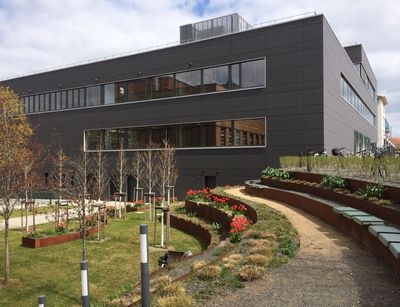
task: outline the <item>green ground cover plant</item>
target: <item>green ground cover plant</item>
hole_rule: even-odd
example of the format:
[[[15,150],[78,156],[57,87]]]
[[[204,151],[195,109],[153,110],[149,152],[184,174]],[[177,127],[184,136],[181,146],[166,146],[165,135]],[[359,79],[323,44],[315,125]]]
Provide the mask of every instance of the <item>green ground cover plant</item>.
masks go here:
[[[81,259],[81,241],[79,240],[38,249],[25,248],[21,246],[21,240],[22,232],[12,229],[10,238],[11,254],[11,278],[9,286],[0,286],[0,306],[37,306],[37,295],[45,293],[48,306],[80,306],[81,289],[79,264]],[[94,240],[88,242],[88,252],[91,301],[94,305],[101,306],[109,304],[111,298],[118,297],[128,290],[134,284],[139,281],[140,268],[139,225],[145,220],[142,213],[128,213],[126,220],[111,220],[107,228],[107,239],[101,242]],[[205,244],[189,235],[175,229],[171,228],[171,245],[173,249],[184,251],[190,250],[194,253],[199,252]],[[157,269],[157,259],[165,251],[156,251],[150,250],[150,265],[152,270]],[[39,225],[39,231],[54,231],[54,224]],[[3,256],[3,245],[0,245],[0,261]],[[151,239],[153,227],[149,227],[149,236]],[[3,269],[1,266],[0,273]]]

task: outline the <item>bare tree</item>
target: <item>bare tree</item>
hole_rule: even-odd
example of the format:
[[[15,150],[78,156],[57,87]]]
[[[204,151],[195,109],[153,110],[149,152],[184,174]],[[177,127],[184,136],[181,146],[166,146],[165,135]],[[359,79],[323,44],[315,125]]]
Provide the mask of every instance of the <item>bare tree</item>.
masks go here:
[[[68,188],[70,184],[70,180],[67,175],[68,171],[67,165],[69,160],[69,158],[65,153],[63,149],[60,144],[51,156],[51,158],[53,165],[53,180],[49,184],[51,189],[57,193],[57,197],[58,199],[55,204],[55,226],[56,230],[60,221],[60,206],[62,198],[68,198]]]
[[[88,178],[90,165],[90,161],[88,153],[81,146],[80,153],[78,158],[70,162],[72,169],[73,178],[72,179],[72,183],[69,187],[68,191],[69,193],[69,197],[72,201],[73,208],[78,218],[79,225],[80,231],[82,235],[82,260],[86,260],[87,256],[86,241],[87,225],[86,214],[90,211],[89,194],[88,195],[89,187],[89,183]]]
[[[136,190],[135,201],[139,200],[138,197],[138,190],[140,186],[140,182],[142,178],[144,170],[143,159],[144,159],[143,154],[143,152],[137,151],[134,155],[131,166],[132,174],[132,175],[135,179],[136,183]]]
[[[16,94],[8,88],[0,87],[0,209],[1,207],[0,215],[3,216],[5,225],[4,256],[4,284],[8,284],[10,272],[9,261],[10,256],[9,243],[9,220],[13,212],[19,201],[19,193],[23,192],[23,174],[25,158],[31,154],[28,145],[28,141],[32,133],[32,130],[29,125],[26,117],[22,112],[22,106]]]
[[[96,153],[93,159],[92,170],[95,183],[93,187],[93,198],[100,201],[104,194],[104,191],[109,180],[108,170],[107,172],[108,165],[107,158],[102,149],[102,145],[98,144]]]
[[[158,172],[158,153],[157,149],[160,147],[157,144],[150,142],[147,148],[147,150],[143,152],[144,177],[144,184],[147,189],[149,194],[153,193],[157,182],[159,173]],[[149,215],[151,221],[153,218],[152,207],[150,200],[149,209]]]
[[[174,178],[175,166],[176,163],[175,158],[175,154],[176,148],[170,143],[169,143],[167,139],[163,139],[163,145],[162,150],[159,151],[158,159],[159,171],[159,178],[158,183],[161,194],[164,200],[166,187],[171,186]]]
[[[122,193],[124,190],[125,184],[127,180],[129,173],[128,162],[127,160],[125,150],[124,152],[123,147],[122,144],[119,150],[115,166],[111,176],[114,183],[119,193]]]

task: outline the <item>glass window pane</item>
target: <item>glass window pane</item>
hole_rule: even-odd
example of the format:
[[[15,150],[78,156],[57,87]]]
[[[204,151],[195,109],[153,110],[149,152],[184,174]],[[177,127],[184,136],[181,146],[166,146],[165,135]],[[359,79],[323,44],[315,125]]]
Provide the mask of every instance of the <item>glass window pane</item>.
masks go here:
[[[182,138],[181,136],[182,143],[182,147],[200,147],[201,145],[201,141],[200,126],[195,124],[188,124],[186,125],[182,125],[181,130]]]
[[[94,87],[90,87],[86,88],[86,105],[89,106],[93,106],[100,105],[101,103],[101,87],[99,86],[92,86]]]
[[[56,92],[56,108],[57,110],[61,109],[61,92]]]
[[[259,60],[255,61],[247,62],[241,64],[241,78],[242,86],[243,88],[260,86],[264,86],[265,84],[265,60]]]
[[[79,88],[79,106],[82,107],[86,106],[86,102],[85,100],[86,96],[85,92],[85,88],[81,88],[80,90]]]
[[[127,82],[121,82],[117,84],[116,89],[116,93],[117,103],[127,102],[127,94],[128,93],[127,86]]]
[[[216,67],[205,69],[203,71],[203,77],[204,91],[207,92],[215,92],[224,91],[229,89],[229,81],[228,66],[219,66],[221,67]]]
[[[62,109],[66,109],[67,107],[67,91],[62,91],[61,94],[61,107]]]
[[[39,95],[35,95],[34,98],[34,110],[35,112],[39,112],[40,108],[39,110]]]
[[[50,94],[48,93],[46,94],[45,95],[45,111],[47,111],[51,110],[50,99]]]
[[[86,139],[85,137],[86,143],[86,149],[89,150],[94,150],[98,149],[99,144],[101,144],[101,130],[90,130],[86,131]]]
[[[230,66],[231,68],[231,89],[237,89],[241,87],[240,84],[240,64],[235,64]]]
[[[142,79],[130,81],[128,84],[128,101],[136,101],[140,100],[151,99],[151,79],[149,78],[145,78],[147,79]]]
[[[74,107],[73,100],[73,91],[71,90],[69,90],[67,94],[68,97],[67,102],[67,108],[72,108]]]
[[[170,97],[173,95],[174,79],[172,74],[170,75],[166,75],[154,77],[152,79],[152,98],[155,98]]]
[[[107,150],[119,150],[123,144],[124,134],[124,130],[122,129],[110,129],[105,131],[105,138],[104,143],[106,151]]]
[[[149,129],[147,128],[129,128],[131,129],[127,129],[128,147],[130,149],[142,149],[146,148],[149,142]]]
[[[42,112],[45,110],[45,107],[44,94],[40,94],[42,95],[39,95],[39,111]]]
[[[71,107],[75,108],[79,107],[79,89],[74,89],[73,92],[72,104],[73,106]]]
[[[108,84],[104,85],[104,104],[114,104],[115,102],[115,84]]]
[[[201,73],[200,69],[195,71],[185,72],[181,73],[177,73],[175,76],[175,81],[176,95],[180,96],[181,95],[185,95],[196,94],[201,92]]]

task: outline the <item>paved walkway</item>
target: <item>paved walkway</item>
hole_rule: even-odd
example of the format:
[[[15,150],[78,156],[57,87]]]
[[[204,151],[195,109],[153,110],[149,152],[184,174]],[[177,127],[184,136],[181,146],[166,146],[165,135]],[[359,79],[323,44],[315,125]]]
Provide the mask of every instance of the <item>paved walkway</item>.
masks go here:
[[[264,279],[249,284],[244,288],[233,293],[229,293],[213,300],[206,306],[255,306],[259,307],[264,306],[400,306],[400,280],[382,260],[363,248],[361,244],[344,235],[336,229],[303,211],[281,203],[247,195],[240,189],[231,189],[226,191],[232,195],[264,204],[281,212],[287,217],[298,231],[300,235],[301,246],[296,257],[283,267],[276,269],[271,269]]]

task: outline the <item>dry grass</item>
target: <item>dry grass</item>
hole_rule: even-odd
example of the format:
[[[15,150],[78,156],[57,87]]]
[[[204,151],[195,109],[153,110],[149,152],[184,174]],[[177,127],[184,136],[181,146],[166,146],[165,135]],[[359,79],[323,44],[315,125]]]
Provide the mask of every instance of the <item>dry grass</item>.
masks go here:
[[[178,282],[173,282],[175,283],[171,283],[160,289],[160,292],[159,292],[161,296],[178,296],[186,294],[186,290],[183,284],[184,283]]]
[[[253,265],[246,265],[242,267],[239,272],[240,279],[244,281],[250,281],[260,279],[263,277],[264,273],[264,269],[261,267]]]
[[[207,280],[219,277],[221,273],[221,268],[217,266],[207,266],[197,271],[196,275],[199,279],[203,280]]]
[[[161,276],[157,278],[152,281],[151,282],[151,289],[154,290],[162,289],[164,288],[171,283],[172,279],[169,277],[165,275],[166,276]]]
[[[155,306],[162,307],[190,307],[195,306],[195,302],[192,297],[186,294],[179,294],[181,295],[166,296],[158,298],[155,303]]]
[[[257,254],[252,255],[248,256],[246,260],[248,264],[262,267],[267,265],[272,259],[272,255],[269,257],[263,255]]]
[[[192,266],[192,270],[195,271],[199,270],[204,267],[206,266],[206,262],[204,261],[198,261],[194,262]]]
[[[231,268],[235,266],[238,262],[242,261],[243,257],[241,254],[233,254],[229,256],[222,259],[222,261],[225,267]]]

